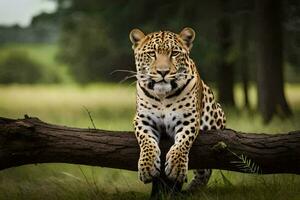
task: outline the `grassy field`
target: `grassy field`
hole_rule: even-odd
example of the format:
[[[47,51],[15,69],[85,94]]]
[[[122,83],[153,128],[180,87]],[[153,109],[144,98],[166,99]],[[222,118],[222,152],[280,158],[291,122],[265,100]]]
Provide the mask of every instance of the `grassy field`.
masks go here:
[[[79,127],[93,127],[86,112],[85,107],[90,111],[97,128],[116,130],[132,130],[132,122],[135,106],[135,92],[134,87],[120,84],[96,84],[82,87],[72,85],[30,86],[13,85],[9,86],[0,86],[0,116],[15,118],[21,118],[25,114],[38,117],[47,122]],[[146,199],[150,190],[150,185],[145,185],[138,181],[136,172],[105,168],[63,164],[39,164],[19,167],[0,171],[0,199],[10,200],[33,199],[132,199]],[[183,197],[186,199],[215,199],[219,200],[232,199],[300,199],[300,177],[295,175],[249,175],[225,171],[215,170],[207,188],[192,196]],[[287,85],[286,90],[288,99],[294,111],[294,118],[283,121],[277,117],[269,125],[265,126],[261,123],[261,117],[255,112],[242,110],[242,97],[240,87],[236,86],[236,100],[240,108],[236,110],[225,108],[228,120],[228,127],[247,132],[270,132],[274,133],[300,129],[300,85]],[[254,87],[250,94],[252,107],[254,107],[256,99]],[[230,183],[224,180],[223,174]]]

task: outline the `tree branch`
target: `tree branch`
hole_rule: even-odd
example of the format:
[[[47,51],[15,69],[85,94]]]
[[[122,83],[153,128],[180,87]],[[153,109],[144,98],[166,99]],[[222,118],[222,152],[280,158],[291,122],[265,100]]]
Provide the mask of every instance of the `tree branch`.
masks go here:
[[[63,126],[54,125],[43,122],[36,118],[29,118],[25,116],[26,118],[17,120],[4,118],[0,118],[0,169],[5,169],[11,167],[27,164],[40,163],[68,163],[89,165],[130,170],[137,170],[137,163],[139,155],[139,148],[133,132],[99,130],[91,129],[72,128]],[[228,129],[224,130],[220,130],[201,132],[196,140],[190,153],[189,169],[204,168],[220,169],[243,172],[247,172],[233,161],[239,161],[238,156],[245,156],[260,167],[260,171],[264,174],[275,173],[291,173],[300,174],[300,131],[296,131],[288,133],[282,133],[274,135],[268,134],[243,133]],[[171,141],[161,141],[162,155],[166,153],[171,144]]]

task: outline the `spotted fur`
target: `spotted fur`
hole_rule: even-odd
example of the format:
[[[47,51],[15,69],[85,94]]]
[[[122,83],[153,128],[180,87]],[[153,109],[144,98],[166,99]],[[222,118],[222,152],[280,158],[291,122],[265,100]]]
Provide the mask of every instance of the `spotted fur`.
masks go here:
[[[137,71],[136,115],[134,119],[135,134],[140,147],[140,157],[138,163],[139,179],[145,183],[151,182],[153,178],[159,176],[161,167],[159,142],[162,137],[167,137],[172,139],[174,143],[168,151],[164,165],[165,173],[170,180],[181,182],[186,180],[188,168],[188,159],[189,151],[200,130],[221,129],[225,128],[225,117],[220,105],[216,102],[211,90],[201,79],[193,60],[189,56],[193,41],[196,33],[190,28],[184,28],[179,35],[168,31],[162,31],[151,33],[146,35],[141,31],[137,29],[132,30],[130,34],[130,40],[132,41]],[[195,177],[191,184],[197,185],[206,184],[211,174],[211,170],[200,169],[195,171]]]

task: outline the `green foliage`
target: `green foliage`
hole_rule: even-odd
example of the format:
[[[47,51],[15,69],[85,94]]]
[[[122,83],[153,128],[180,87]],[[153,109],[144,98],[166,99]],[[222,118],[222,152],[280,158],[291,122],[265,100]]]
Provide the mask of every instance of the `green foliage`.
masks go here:
[[[0,47],[0,65],[2,70],[0,70],[0,76],[4,75],[10,79],[14,79],[9,82],[12,83],[72,83],[73,81],[69,73],[66,65],[61,64],[56,60],[56,56],[58,49],[56,45],[52,44],[8,44]],[[24,82],[14,81],[15,77],[14,73],[11,71],[15,71],[16,76],[23,76],[27,77],[28,81]],[[15,70],[10,66],[10,62],[13,62],[14,68],[20,68],[19,70]],[[33,78],[32,80],[27,76],[31,76]],[[1,78],[0,83],[4,83]],[[36,76],[38,72],[39,76]]]
[[[261,173],[261,171],[259,165],[256,163],[254,161],[243,154],[239,155],[236,154],[231,151],[238,159],[237,161],[232,161],[231,163],[235,164],[238,168],[247,173],[253,173],[257,174]]]
[[[161,30],[170,30],[177,33],[185,27],[189,26],[195,29],[197,34],[191,54],[191,56],[196,63],[204,80],[217,80],[216,72],[222,57],[219,45],[221,40],[218,36],[218,21],[225,15],[222,11],[222,4],[219,0],[205,1],[200,1],[192,0],[188,1],[170,0],[164,1],[154,0],[150,1],[118,0],[112,2],[101,0],[56,0],[59,4],[59,12],[64,18],[63,23],[62,36],[60,42],[60,57],[63,62],[70,64],[71,71],[77,80],[84,83],[92,81],[113,81],[120,80],[125,76],[122,74],[114,74],[113,77],[110,73],[117,69],[121,69],[134,70],[134,61],[130,43],[128,37],[130,30],[134,28],[140,28],[146,33]],[[230,13],[229,16],[232,26],[232,38],[233,42],[232,46],[225,55],[226,62],[235,63],[241,58],[240,46],[241,40],[241,27],[243,24],[243,13],[249,13],[251,20],[246,24],[247,28],[248,36],[244,38],[249,44],[249,48],[246,46],[245,53],[248,64],[240,63],[236,67],[235,74],[236,80],[241,80],[241,72],[246,64],[249,68],[249,80],[255,80],[256,69],[257,63],[255,46],[256,42],[255,31],[252,22],[254,10],[252,3],[245,1],[226,1],[226,13]],[[296,42],[298,38],[293,35],[299,35],[298,31],[290,30],[286,36],[287,47],[294,46],[297,48],[284,48],[286,56],[285,62],[294,72],[299,64],[299,58],[295,63],[290,57],[297,58],[298,52]],[[284,8],[289,8],[286,12],[290,14],[292,12],[297,13],[299,7],[292,5],[290,1],[284,4]],[[287,80],[292,80],[299,81],[299,76],[294,76],[290,79],[293,73],[288,73]],[[293,22],[294,27],[298,19],[291,16],[287,22]]]
[[[113,69],[110,63],[114,60],[115,52],[112,48],[114,47],[112,42],[106,32],[105,26],[100,19],[95,16],[78,15],[75,19],[72,18],[67,21],[65,25],[65,31],[61,39],[61,47],[59,57],[60,60],[65,62],[70,66],[70,70],[75,77],[79,82],[92,82],[102,80],[110,80],[111,78],[110,74]]]
[[[8,84],[9,83],[31,83],[29,84],[41,82],[43,79],[43,73],[42,69],[41,64],[36,62],[30,58],[26,52],[22,51],[14,51],[16,52],[11,52],[6,58],[2,59],[2,62],[0,62],[0,83]]]
[[[238,154],[229,149],[225,142],[221,141],[215,145],[213,146],[213,150],[217,152],[220,152],[226,150],[236,157],[238,159],[235,161],[231,161],[232,165],[233,164],[241,170],[247,173],[253,173],[257,174],[262,172],[261,171],[259,165],[245,155],[243,154],[238,155]],[[224,183],[228,183],[229,182],[223,174],[222,171],[221,173]]]
[[[61,50],[59,54],[62,61],[70,65],[71,71],[75,76],[78,81],[82,82],[120,80],[125,76],[121,74],[110,75],[114,70],[121,69],[134,70],[134,60],[130,42],[128,36],[131,29],[136,28],[140,28],[146,33],[162,30],[170,30],[179,33],[184,27],[189,26],[193,27],[196,31],[197,35],[192,52],[192,56],[203,73],[206,79],[211,79],[215,70],[217,56],[216,53],[217,47],[214,36],[216,31],[215,20],[219,17],[217,8],[212,2],[205,6],[195,0],[187,2],[178,1],[166,2],[159,6],[163,2],[157,1],[136,1],[132,0],[108,2],[103,0],[97,1],[90,0],[88,1],[72,0],[72,6],[68,8],[66,14],[60,42]],[[204,15],[209,9],[212,16],[214,13],[214,18]]]

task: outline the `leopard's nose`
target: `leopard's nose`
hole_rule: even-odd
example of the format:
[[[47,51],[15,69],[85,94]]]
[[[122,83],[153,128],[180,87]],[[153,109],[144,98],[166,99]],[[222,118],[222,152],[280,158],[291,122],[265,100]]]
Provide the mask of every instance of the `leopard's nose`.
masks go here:
[[[171,71],[169,70],[157,70],[158,75],[159,73],[163,78]]]

